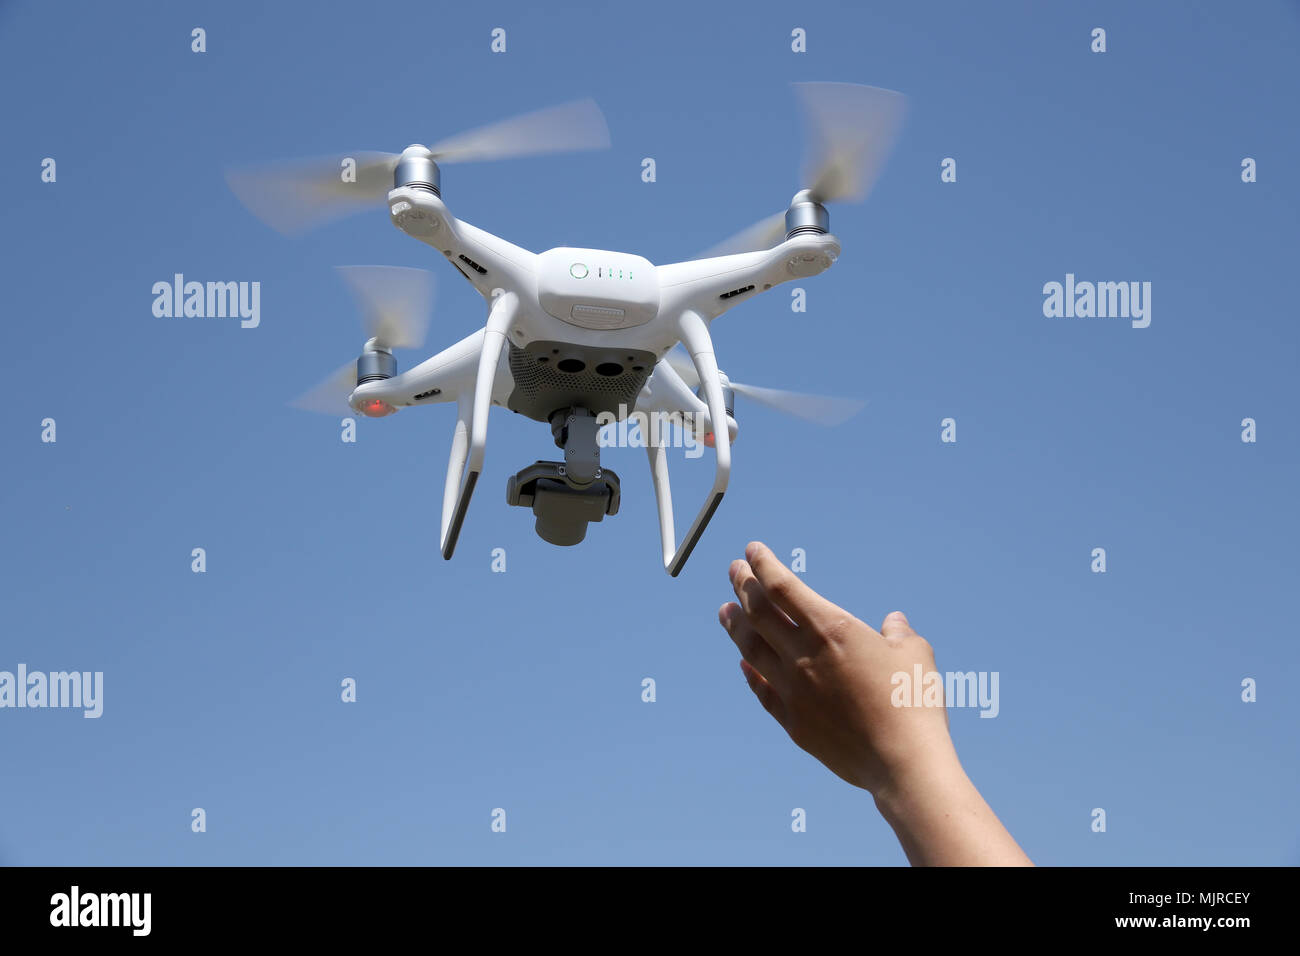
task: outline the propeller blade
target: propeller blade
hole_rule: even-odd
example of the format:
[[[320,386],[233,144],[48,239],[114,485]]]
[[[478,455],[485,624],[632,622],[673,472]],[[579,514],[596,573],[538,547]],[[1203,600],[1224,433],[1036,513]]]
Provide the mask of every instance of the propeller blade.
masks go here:
[[[610,144],[609,131],[603,114],[593,99],[585,99],[543,109],[485,126],[445,139],[429,148],[437,163],[449,163],[496,160],[540,154],[608,148]]]
[[[393,184],[393,173],[399,156],[390,153],[366,152],[350,156],[356,162],[355,181],[344,181],[344,155],[235,170],[227,172],[227,181],[232,191],[255,216],[281,233],[296,235],[329,221],[382,203]]]
[[[725,383],[734,393],[778,411],[818,424],[832,426],[841,424],[860,412],[865,405],[865,401],[774,389],[729,380]],[[699,389],[700,379],[690,356],[679,346],[670,350],[663,359],[691,389]]]
[[[820,425],[833,426],[846,422],[865,407],[865,401],[780,390],[729,381],[729,386],[736,394],[780,412]]]
[[[378,344],[386,348],[418,348],[423,344],[431,317],[434,287],[432,274],[422,269],[385,266],[339,266],[338,271],[351,288],[362,313],[362,321],[368,335],[376,339]]]
[[[856,202],[864,200],[882,170],[900,129],[905,106],[905,97],[894,91],[856,84],[816,82],[794,84],[803,106],[809,139],[803,172],[803,182],[819,202],[846,201]]]
[[[353,412],[348,403],[348,398],[356,386],[356,364],[355,360],[341,367],[329,377],[290,403],[292,407],[319,413],[348,415]]]
[[[704,259],[768,249],[782,241],[786,237],[785,212],[783,211],[765,218],[704,251],[693,258]]]
[[[383,348],[416,348],[422,344],[430,321],[434,287],[432,274],[422,269],[385,266],[339,266],[338,271],[349,286],[362,313],[362,323],[368,336]],[[348,400],[357,383],[356,359],[335,371],[326,379],[290,403],[293,407],[328,414],[351,414]]]
[[[254,215],[282,233],[294,236],[331,220],[382,203],[393,186],[393,175],[400,155],[380,152],[350,154],[356,164],[354,181],[344,181],[344,155],[228,171],[229,187]],[[447,138],[430,149],[438,163],[467,162],[609,147],[610,139],[606,120],[594,100],[585,99],[532,112]]]
[[[906,99],[897,92],[874,87],[844,83],[811,82],[793,84],[803,107],[807,137],[802,180],[816,202],[859,201],[865,199],[880,174],[900,130]],[[784,211],[766,218],[694,257],[700,259],[768,249],[786,238]]]

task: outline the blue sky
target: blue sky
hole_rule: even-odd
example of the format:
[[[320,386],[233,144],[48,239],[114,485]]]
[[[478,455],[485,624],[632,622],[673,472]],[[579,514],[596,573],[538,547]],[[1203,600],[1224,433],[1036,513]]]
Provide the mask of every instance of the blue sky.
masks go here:
[[[5,146],[0,155],[9,346],[4,355],[0,669],[104,671],[104,716],[89,721],[73,710],[0,710],[0,862],[23,864],[903,864],[903,853],[870,801],[795,747],[749,694],[715,609],[731,596],[725,569],[751,538],[807,553],[807,582],[872,623],[900,608],[935,646],[940,669],[999,672],[999,717],[953,709],[952,729],[966,769],[1032,859],[1045,864],[1271,864],[1300,862],[1296,745],[1297,407],[1295,104],[1300,17],[1294,4],[848,4],[467,5],[198,3],[59,4],[0,5]],[[454,410],[446,405],[360,423],[357,444],[340,443],[338,422],[285,404],[355,353],[362,340],[337,264],[428,266],[439,280],[431,350],[483,325],[483,301],[425,247],[396,231],[381,208],[291,241],[263,226],[232,198],[222,173],[239,164],[424,142],[517,113],[591,94],[610,121],[610,151],[444,168],[443,195],[457,215],[535,251],[570,244],[628,250],[660,263],[686,258],[789,201],[802,152],[791,80],[859,81],[904,91],[910,110],[897,149],[869,202],[830,210],[843,258],[807,287],[807,313],[791,313],[787,286],[733,310],[713,327],[720,365],[738,380],[866,398],[865,412],[829,431],[742,403],[731,490],[681,578],[663,574],[644,453],[624,448],[604,457],[623,479],[623,508],[573,550],[547,546],[500,492],[509,474],[556,451],[543,425],[494,412],[486,469],[453,562],[438,556],[439,507]],[[262,323],[154,317],[150,287],[178,272],[197,280],[260,281]],[[1152,323],[1044,317],[1042,286],[1065,278],[1152,282]],[[679,508],[704,492],[712,468],[676,455]],[[493,27],[507,29],[507,53],[488,51]],[[808,53],[790,52],[792,28],[808,30]],[[957,159],[958,182],[940,183],[942,158]],[[207,29],[207,53],[189,51],[193,27]],[[342,678],[357,679],[358,702],[340,702]],[[1258,161],[1258,182],[1241,182],[1242,157]],[[1105,55],[1088,49],[1096,26],[1108,30]],[[491,573],[491,549],[506,549],[507,573]],[[207,573],[190,572],[194,547],[207,549]],[[190,832],[193,807],[207,811],[207,833]],[[57,160],[57,182],[40,181],[42,158]],[[1258,702],[1240,701],[1245,677],[1258,680]],[[1107,573],[1090,571],[1093,548],[1106,548]],[[957,420],[957,443],[939,441],[945,417]],[[41,443],[42,419],[56,419],[57,443]],[[807,833],[790,831],[794,807],[807,810]],[[645,156],[657,160],[657,183],[640,181]],[[507,810],[507,833],[490,832],[495,807]],[[1258,441],[1240,441],[1244,417],[1257,420]],[[642,678],[656,680],[657,702],[641,702]],[[1091,832],[1094,807],[1107,810],[1107,832]]]

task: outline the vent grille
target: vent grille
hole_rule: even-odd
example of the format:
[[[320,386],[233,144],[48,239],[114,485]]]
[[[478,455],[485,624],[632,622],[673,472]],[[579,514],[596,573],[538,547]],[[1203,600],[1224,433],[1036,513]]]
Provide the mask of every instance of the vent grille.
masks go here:
[[[555,362],[543,362],[522,350],[511,349],[510,366],[516,388],[529,397],[534,397],[549,389],[571,392],[595,392],[625,399],[629,405],[639,393],[647,376],[645,371],[636,372],[627,367],[621,374],[611,375],[599,374],[588,364],[582,372],[562,372]]]
[[[740,288],[721,294],[718,298],[725,300],[741,295],[754,289],[755,285],[751,284],[744,287]]]
[[[575,304],[572,308],[571,312],[575,317],[580,315],[587,316],[600,317],[621,318],[626,314],[624,309],[579,304]]]
[[[459,254],[458,257],[461,261],[465,263],[481,275],[485,275],[487,270],[476,262],[464,254]]]
[[[507,403],[508,407],[540,421],[547,421],[552,411],[577,405],[586,408],[594,414],[604,411],[618,413],[620,404],[631,409],[655,364],[654,353],[635,351],[617,352],[605,349],[587,349],[559,342],[533,342],[526,349],[510,345],[509,363],[514,389]]]

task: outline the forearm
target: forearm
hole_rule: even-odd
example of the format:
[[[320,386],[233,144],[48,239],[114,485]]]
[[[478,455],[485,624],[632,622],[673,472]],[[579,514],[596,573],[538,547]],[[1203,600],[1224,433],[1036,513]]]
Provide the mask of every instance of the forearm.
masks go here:
[[[954,751],[926,766],[916,768],[876,794],[876,805],[897,836],[910,862],[915,866],[1029,866],[1033,864],[1001,823],[962,769]]]

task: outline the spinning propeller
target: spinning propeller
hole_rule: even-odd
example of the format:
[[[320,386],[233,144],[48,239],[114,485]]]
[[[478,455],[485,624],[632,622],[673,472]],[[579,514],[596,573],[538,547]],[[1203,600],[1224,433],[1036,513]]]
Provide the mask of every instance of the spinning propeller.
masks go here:
[[[392,362],[392,348],[418,348],[423,344],[431,316],[433,296],[433,276],[423,269],[382,266],[344,266],[337,269],[351,289],[360,309],[363,328],[369,338],[361,357],[336,370],[331,376],[291,403],[295,408],[332,414],[348,414],[351,410],[347,400],[358,383],[358,367],[368,361]],[[377,417],[392,412],[380,402],[377,407],[365,411]]]
[[[701,254],[698,259],[762,250],[772,247],[802,226],[826,225],[825,202],[863,202],[879,176],[901,125],[906,99],[897,92],[869,86],[828,82],[793,83],[803,108],[807,136],[802,181],[805,185],[796,195],[787,210],[771,215]]]
[[[733,381],[720,371],[720,377],[723,388],[777,411],[817,424],[828,426],[839,425],[856,415],[865,405],[865,401],[774,389]],[[667,353],[664,360],[692,389],[699,389],[700,378],[690,357],[681,348],[675,348]]]
[[[382,203],[394,185],[394,172],[403,156],[390,153],[366,152],[348,154],[355,162],[354,181],[344,181],[343,156],[339,156],[232,171],[226,175],[230,187],[249,210],[273,228],[288,234],[303,232],[326,221]],[[593,100],[584,99],[518,116],[443,139],[421,153],[439,164],[495,160],[552,153],[607,148],[611,143],[603,114]]]

